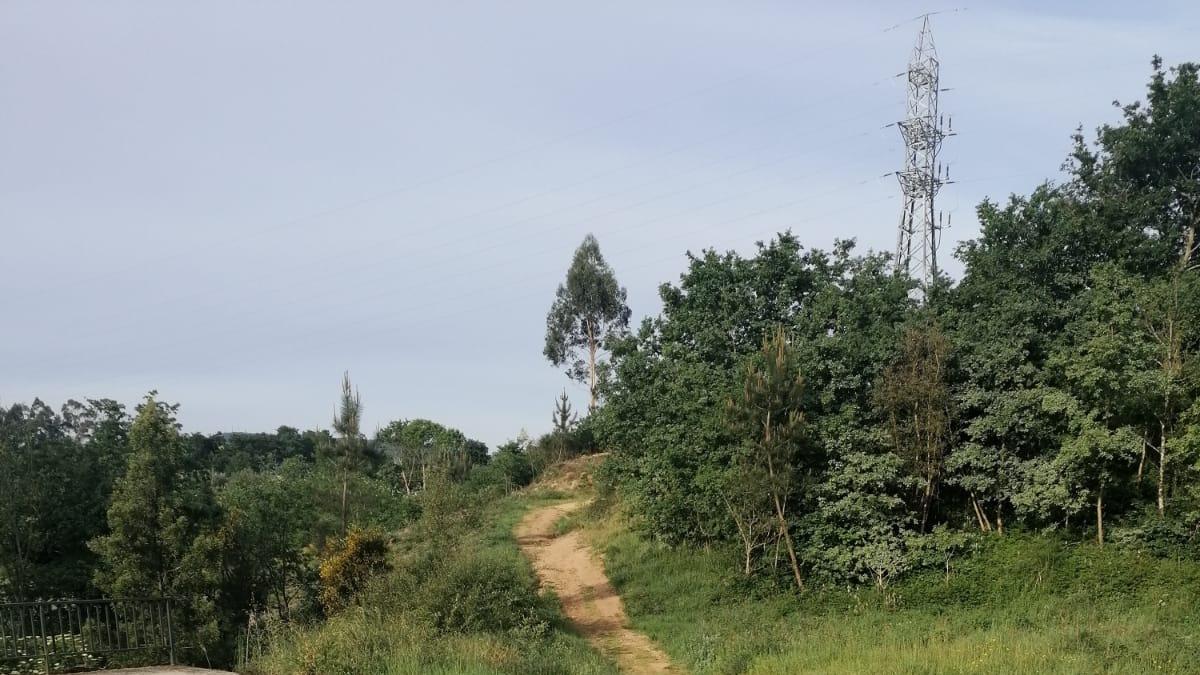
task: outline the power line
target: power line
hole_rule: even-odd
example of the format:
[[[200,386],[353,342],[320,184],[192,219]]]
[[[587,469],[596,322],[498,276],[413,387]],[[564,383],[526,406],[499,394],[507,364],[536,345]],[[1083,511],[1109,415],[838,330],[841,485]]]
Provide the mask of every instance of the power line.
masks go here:
[[[445,181],[467,175],[509,160],[538,152],[645,115],[651,112],[686,101],[754,77],[790,66],[818,55],[862,42],[879,34],[880,29],[868,32],[811,50],[760,68],[755,68],[701,87],[692,89],[601,121],[512,151],[498,154],[483,160],[427,177],[420,180],[279,222],[274,225],[254,231],[249,238],[255,238],[308,221],[322,218],[398,195],[407,193]],[[200,253],[194,249],[173,254],[153,256],[156,261],[190,258]],[[217,242],[210,252],[215,252],[227,246],[227,241]],[[67,290],[71,287],[65,285],[54,290]],[[96,279],[84,279],[82,283],[94,282]]]
[[[737,217],[722,220],[703,229],[733,224],[746,219],[794,206],[877,180],[873,178],[853,182],[817,194],[790,200],[765,208],[760,208]],[[666,215],[635,222],[618,228],[608,229],[607,234],[644,226],[659,221],[699,210],[766,189],[761,187],[736,194],[731,198],[719,199]],[[430,300],[426,305],[389,308],[391,314],[417,312],[429,306],[436,306],[455,299],[446,297]],[[156,344],[158,352],[171,351],[185,345],[196,343],[206,338],[196,336],[188,339]],[[363,320],[351,321],[339,321],[324,330],[337,333],[361,324]],[[513,259],[504,258],[489,266],[475,267],[474,271],[479,272],[513,266]],[[360,302],[389,295],[392,291],[385,291],[374,295],[356,296],[355,301]],[[549,246],[533,252],[531,254],[558,253],[558,246]],[[230,329],[239,331],[246,328],[246,324],[239,322],[224,322]],[[136,353],[143,357],[150,352],[146,349],[139,349]],[[404,289],[409,294],[418,293],[423,289]],[[522,253],[521,259],[530,259],[531,252]],[[312,332],[304,334],[303,339],[311,339]],[[61,359],[56,359],[55,364],[64,366]],[[85,366],[88,361],[81,360],[80,364]],[[99,334],[88,337],[94,340]],[[375,317],[366,317],[367,322]]]
[[[572,214],[580,207],[604,201],[612,197],[633,191],[661,181],[657,180],[639,184],[630,190],[622,190],[555,209],[482,231],[473,231],[422,250],[420,264],[404,268],[409,273],[435,270],[461,261],[465,258],[511,246],[561,230],[561,225],[552,223],[544,227],[524,230],[501,241],[463,251],[457,251],[449,258],[429,259],[423,258],[433,251],[473,241],[482,233],[491,233],[507,230],[516,225],[532,223],[560,213]],[[731,180],[767,169],[851,139],[869,136],[874,132],[861,132],[836,139],[826,144],[811,146],[737,170],[639,199],[633,202],[583,215],[575,215],[570,218],[572,227],[577,227],[608,217],[628,212]],[[771,188],[773,184],[763,183],[756,187],[728,196],[715,198],[673,212],[667,216],[638,221],[634,227],[652,224],[676,216],[729,202]],[[379,267],[391,263],[385,260],[370,266],[358,266],[357,271]],[[810,177],[820,172],[809,172],[799,178]],[[682,173],[667,178],[678,178]],[[358,277],[369,281],[370,277]]]
[[[256,348],[241,353],[244,358],[250,359],[277,352],[288,346],[302,343],[309,346],[325,346],[345,339],[344,332],[348,329],[360,329],[379,318],[372,316],[349,321],[339,321],[323,331],[324,335],[315,339],[312,332],[283,341],[272,340],[262,343]],[[420,315],[425,323],[479,311],[479,306],[459,307],[452,311],[428,316],[421,311],[461,299],[475,299],[479,297],[476,289],[463,294],[399,308],[391,313],[398,315]],[[799,199],[786,202],[697,228],[693,231],[704,231],[727,226],[750,218],[793,206],[807,200]],[[835,215],[852,212],[864,206],[874,205],[894,199],[893,194],[882,198],[858,203],[852,208],[839,207],[790,222],[785,229]],[[547,286],[516,296],[510,295],[499,301],[490,300],[484,305],[490,308],[508,307],[520,301],[539,296],[551,297],[553,287]],[[684,253],[673,253],[634,265],[622,265],[617,273],[625,274],[632,270],[642,269],[681,257]],[[152,367],[136,373],[128,373],[117,378],[100,378],[78,382],[73,385],[82,388],[86,385],[149,375],[155,372]],[[961,182],[966,183],[1041,175],[1035,172],[984,177]],[[773,226],[750,235],[748,242],[781,231],[779,227]],[[540,279],[541,275],[535,274],[505,283],[505,287],[511,288],[525,282]],[[870,182],[876,179],[864,179],[815,196],[822,196]],[[610,257],[626,252],[647,249],[644,241],[635,246],[609,252]],[[159,353],[167,353],[187,342],[154,345]],[[147,351],[143,349],[133,352],[142,357]],[[85,364],[91,359],[79,361]],[[55,362],[62,366],[61,360]]]
[[[433,251],[476,240],[482,235],[497,233],[560,214],[573,214],[579,209],[668,180],[673,180],[779,144],[780,139],[776,136],[768,141],[710,160],[693,164],[679,172],[670,173],[617,190],[481,230],[475,229],[453,238],[444,240],[421,250],[418,257],[424,262],[416,267],[405,267],[408,272],[432,269],[450,262],[461,260],[463,256],[493,250],[500,245],[492,245],[456,253],[449,259],[430,260],[425,257]],[[762,162],[747,169],[725,174],[678,190],[664,193],[623,206],[580,218],[572,217],[574,223],[587,222],[693,191],[698,188],[779,164],[846,141],[871,135],[872,130],[840,137],[833,142],[819,145],[804,145],[799,150]],[[533,197],[524,197],[501,206],[441,220],[438,224],[416,232],[441,229],[452,223],[495,212],[510,205],[532,201]],[[273,267],[268,272],[243,279],[242,283],[250,283],[305,269],[301,266]],[[163,307],[204,297],[203,290],[188,295],[168,297],[146,308]],[[554,230],[554,226],[524,232],[520,236],[504,240],[505,245],[529,239]],[[396,244],[405,240],[409,233],[370,242],[369,248],[375,249],[388,243]],[[370,265],[356,265],[356,272],[395,263],[391,260],[382,260]],[[326,265],[349,257],[344,254],[322,256],[320,263]],[[838,120],[844,122],[864,118],[884,108],[879,106],[854,117]],[[318,278],[311,270],[304,270],[306,281]],[[560,187],[538,193],[543,196],[568,188]],[[807,133],[824,127],[797,127]],[[276,285],[273,291],[289,287],[285,276],[285,283]],[[624,167],[650,163],[656,157]],[[587,179],[569,185],[573,187],[591,181]],[[623,168],[600,173],[607,175]],[[340,272],[334,272],[323,276],[332,277]],[[677,147],[666,154],[674,154]]]
[[[240,352],[242,356],[252,358],[269,353],[276,353],[290,345],[323,346],[347,340],[348,330],[360,330],[378,320],[379,316],[368,316],[355,319],[332,322],[318,332],[308,331],[302,335],[292,336],[288,339],[263,342],[255,349]],[[473,290],[456,296],[439,298],[419,304],[395,308],[389,311],[390,315],[424,316],[423,311],[462,299],[477,298],[478,292]],[[794,199],[769,207],[757,209],[749,213],[712,223],[696,230],[709,230],[730,225],[805,202],[808,199]],[[140,349],[133,353],[143,358],[151,354],[173,354],[180,346],[198,342],[198,339],[155,344],[151,349]],[[488,303],[489,307],[506,306],[517,300],[544,294],[548,297],[552,294],[552,286],[526,295],[505,298],[499,302],[493,301]],[[792,222],[793,226],[839,213],[851,211],[843,206]],[[813,196],[820,197],[870,182],[877,179],[865,179]],[[514,287],[523,282],[543,278],[539,273],[506,282],[504,287]],[[443,316],[452,316],[479,311],[476,306],[460,308]],[[625,266],[625,271],[655,264],[681,254],[675,254],[637,266]],[[858,203],[855,208],[890,200],[893,196],[889,195],[880,199]],[[141,374],[152,374],[154,369],[147,368]],[[492,267],[506,265],[511,266],[511,260]],[[620,249],[617,253],[635,249]],[[64,365],[60,360],[56,360],[57,365]],[[235,330],[241,326],[233,325]]]

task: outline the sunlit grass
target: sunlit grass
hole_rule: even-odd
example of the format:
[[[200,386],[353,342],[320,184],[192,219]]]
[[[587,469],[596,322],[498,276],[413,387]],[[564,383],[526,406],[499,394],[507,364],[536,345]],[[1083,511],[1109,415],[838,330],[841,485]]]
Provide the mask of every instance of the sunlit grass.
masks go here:
[[[610,519],[593,526],[589,534],[603,549],[610,578],[623,596],[634,625],[658,641],[677,662],[698,673],[1049,673],[1200,672],[1200,564],[1160,559],[1112,547],[1102,551],[1089,544],[1077,545],[1018,535],[990,541],[981,552],[946,573],[922,574],[887,589],[816,589],[799,597],[786,586],[739,580],[734,552],[670,548],[634,535]]]

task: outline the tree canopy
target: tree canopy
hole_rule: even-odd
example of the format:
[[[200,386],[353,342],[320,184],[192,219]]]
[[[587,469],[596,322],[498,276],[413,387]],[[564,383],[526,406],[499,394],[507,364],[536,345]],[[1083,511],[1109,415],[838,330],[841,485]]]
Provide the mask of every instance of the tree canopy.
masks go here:
[[[590,410],[597,406],[597,353],[627,328],[631,312],[626,303],[626,290],[618,284],[615,274],[602,255],[596,238],[589,233],[575,252],[564,283],[559,285],[554,302],[548,312],[544,354],[556,366],[568,365],[568,376],[578,381],[589,383]]]

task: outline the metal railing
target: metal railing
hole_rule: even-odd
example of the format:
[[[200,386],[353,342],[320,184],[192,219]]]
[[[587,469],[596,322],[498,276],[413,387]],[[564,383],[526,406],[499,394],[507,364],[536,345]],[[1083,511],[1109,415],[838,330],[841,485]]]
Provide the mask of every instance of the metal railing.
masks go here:
[[[174,663],[176,647],[172,621],[172,602],[168,597],[106,600],[67,600],[0,604],[0,672],[51,673],[106,666],[111,656],[142,651],[150,661]]]

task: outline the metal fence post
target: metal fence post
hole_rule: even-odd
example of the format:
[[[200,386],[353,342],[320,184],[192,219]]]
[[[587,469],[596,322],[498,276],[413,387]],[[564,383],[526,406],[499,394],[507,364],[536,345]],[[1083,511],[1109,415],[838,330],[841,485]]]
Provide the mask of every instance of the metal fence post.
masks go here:
[[[39,603],[38,608],[40,630],[42,641],[44,665],[44,670],[47,675],[51,673],[49,645],[48,647],[46,626],[44,610],[46,605]]]
[[[166,620],[169,661],[170,665],[175,665],[175,656],[172,621],[172,613],[171,598],[165,598],[166,614]]]

